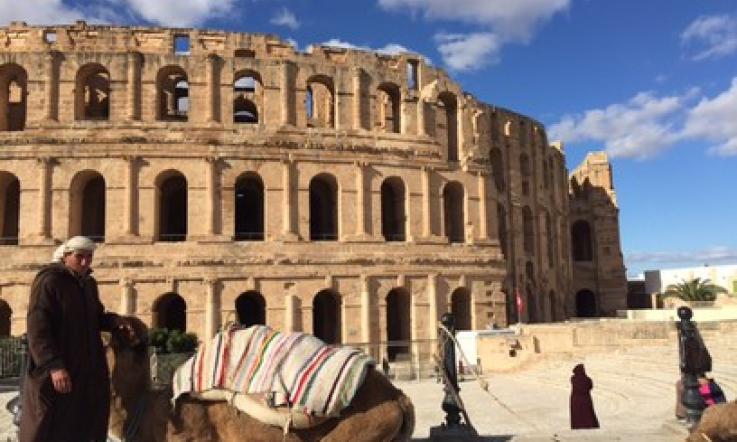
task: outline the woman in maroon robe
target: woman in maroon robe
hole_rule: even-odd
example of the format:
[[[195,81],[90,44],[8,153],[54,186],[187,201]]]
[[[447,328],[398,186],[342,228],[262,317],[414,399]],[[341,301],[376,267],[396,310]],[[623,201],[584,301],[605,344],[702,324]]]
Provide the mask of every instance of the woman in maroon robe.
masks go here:
[[[590,393],[593,387],[592,380],[585,374],[584,364],[577,364],[573,370],[574,375],[571,378],[572,389],[570,399],[570,420],[572,429],[599,428],[599,423],[593,406],[593,402]]]

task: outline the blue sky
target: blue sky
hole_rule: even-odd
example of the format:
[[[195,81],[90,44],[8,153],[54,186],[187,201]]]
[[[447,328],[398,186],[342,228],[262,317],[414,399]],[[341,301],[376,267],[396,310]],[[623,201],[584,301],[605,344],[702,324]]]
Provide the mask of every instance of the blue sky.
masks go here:
[[[302,51],[310,44],[327,43],[393,51],[403,48],[419,53],[446,69],[468,91],[480,99],[535,117],[547,126],[551,140],[564,140],[569,170],[575,167],[590,150],[605,150],[610,154],[620,209],[622,247],[630,276],[648,269],[737,262],[737,193],[737,3],[733,0],[236,0],[0,0],[0,24],[19,19],[35,24],[68,23],[81,17],[91,22],[216,28],[231,31],[273,33],[292,40]]]

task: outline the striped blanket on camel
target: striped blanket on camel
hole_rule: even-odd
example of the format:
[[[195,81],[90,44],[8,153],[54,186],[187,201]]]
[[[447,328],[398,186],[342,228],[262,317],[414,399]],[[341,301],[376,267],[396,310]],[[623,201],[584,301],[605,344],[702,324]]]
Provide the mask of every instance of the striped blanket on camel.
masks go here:
[[[196,354],[176,370],[173,380],[174,402],[181,395],[187,393],[200,393],[217,389],[238,393],[270,395],[272,406],[289,406],[294,411],[317,417],[335,417],[348,405],[363,381],[369,367],[374,365],[373,360],[355,348],[329,346],[314,336],[304,333],[283,333],[261,325],[244,328],[234,325],[220,332],[211,341],[202,344]]]

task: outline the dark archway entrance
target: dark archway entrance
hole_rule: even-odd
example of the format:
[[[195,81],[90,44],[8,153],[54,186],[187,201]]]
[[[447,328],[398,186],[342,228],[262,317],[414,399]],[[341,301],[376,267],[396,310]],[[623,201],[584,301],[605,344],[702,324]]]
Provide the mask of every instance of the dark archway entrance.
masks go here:
[[[574,223],[571,229],[573,256],[574,261],[591,261],[593,258],[593,249],[591,229],[588,222],[582,220]]]
[[[186,319],[186,303],[182,297],[176,293],[171,292],[165,294],[158,298],[153,307],[153,327],[164,328],[172,330],[186,331],[187,320]]]
[[[0,337],[9,337],[11,332],[11,324],[12,310],[7,302],[0,300]]]
[[[444,213],[445,233],[450,243],[461,243],[465,241],[464,222],[464,191],[463,186],[459,183],[454,181],[447,184],[443,191],[443,205]]]
[[[469,291],[464,288],[458,288],[453,293],[451,297],[451,311],[455,318],[455,322],[456,330],[472,330],[472,324],[471,297]]]
[[[185,241],[187,234],[187,216],[188,212],[187,191],[187,180],[180,174],[176,173],[163,180],[159,187],[159,230],[158,241]]]
[[[581,317],[594,317],[598,316],[598,313],[595,294],[591,291],[587,289],[579,291],[576,295],[576,316]]]
[[[235,240],[264,240],[264,187],[260,177],[253,175],[246,175],[237,180],[235,188]]]
[[[405,241],[406,237],[405,234],[405,194],[403,182],[397,176],[385,179],[381,186],[382,233],[386,241]]]
[[[395,288],[388,293],[386,297],[386,319],[387,341],[394,342],[409,342],[411,339],[411,299],[409,294],[406,290],[399,288]],[[409,355],[409,345],[403,343],[399,345],[388,345],[387,350],[387,356],[389,361],[395,361],[398,355]]]
[[[18,245],[19,226],[20,194],[20,187],[19,180],[12,174],[4,172],[0,174],[0,185],[2,200],[2,235],[0,238],[0,245]]]
[[[334,178],[330,175],[326,174],[321,174],[311,180],[309,190],[310,218],[310,239],[313,241],[335,241],[338,237],[338,230],[337,185]]]
[[[97,242],[104,242],[105,238],[105,233],[106,187],[105,182],[102,176],[98,175],[89,180],[85,185],[82,192],[81,234]]]
[[[265,306],[265,301],[263,297],[259,292],[253,291],[241,293],[235,301],[235,305],[238,321],[241,324],[247,327],[259,324],[263,325],[266,323]]]
[[[340,343],[341,329],[340,301],[338,295],[329,290],[323,290],[316,295],[313,301],[313,334],[328,344],[335,344]]]

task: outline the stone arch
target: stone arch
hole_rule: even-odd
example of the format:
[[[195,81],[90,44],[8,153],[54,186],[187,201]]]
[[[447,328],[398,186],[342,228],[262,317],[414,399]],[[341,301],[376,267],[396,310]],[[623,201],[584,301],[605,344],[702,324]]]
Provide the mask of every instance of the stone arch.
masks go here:
[[[168,170],[160,174],[155,181],[156,193],[156,206],[157,234],[156,236],[158,241],[185,241],[187,236],[188,226],[188,186],[187,181],[183,174],[175,170]]]
[[[22,131],[25,127],[27,111],[27,72],[19,65],[11,63],[0,66],[0,131]]]
[[[445,233],[450,243],[461,243],[465,241],[464,220],[464,200],[465,198],[463,185],[456,181],[451,181],[446,184],[443,190],[443,205],[444,213]]]
[[[519,157],[521,180],[522,178],[522,192],[524,196],[529,196],[531,192],[530,185],[531,170],[529,157],[526,153],[522,153]]]
[[[593,249],[591,228],[589,223],[584,220],[579,220],[574,223],[571,228],[571,239],[573,251],[573,257],[574,261],[593,261]]]
[[[264,240],[264,217],[265,211],[264,186],[260,176],[254,173],[245,173],[236,180],[235,189],[235,215],[234,238],[237,240]]]
[[[180,66],[172,65],[168,65],[159,70],[156,77],[156,84],[157,120],[168,121],[188,121],[189,99],[189,85],[187,73]]]
[[[86,170],[76,173],[70,184],[69,236],[84,235],[96,242],[104,242],[105,238],[106,210],[106,183],[103,177],[99,172],[92,170]]]
[[[333,128],[335,120],[335,108],[334,87],[332,78],[324,75],[315,75],[307,79],[306,86],[305,109],[307,126],[318,128]]]
[[[110,75],[107,69],[101,65],[96,63],[89,63],[82,66],[77,72],[75,83],[75,120],[108,120],[110,116],[110,100],[111,82]]]
[[[400,177],[389,177],[382,182],[381,189],[381,209],[382,233],[386,241],[406,241],[406,217],[405,210],[406,200],[404,183]]]
[[[523,220],[523,248],[525,253],[529,255],[534,255],[535,251],[535,233],[534,222],[533,218],[532,211],[529,206],[524,206],[522,210]]]
[[[401,92],[399,86],[393,83],[386,82],[379,85],[377,89],[376,102],[377,112],[375,112],[376,118],[375,126],[384,132],[401,133]]]
[[[337,182],[334,176],[326,173],[322,173],[312,178],[310,182],[309,189],[310,221],[310,240],[315,241],[334,241],[338,239],[338,189]]]
[[[456,330],[473,330],[472,317],[472,303],[470,291],[464,287],[460,287],[453,291],[451,298],[451,311],[455,318],[455,322]]]
[[[235,301],[235,308],[238,322],[244,326],[248,327],[259,324],[264,325],[266,324],[266,303],[262,294],[257,291],[248,291],[240,294]]]
[[[11,326],[12,310],[9,304],[4,300],[0,299],[0,337],[9,337],[11,334]]]
[[[507,216],[506,209],[503,204],[497,202],[497,213],[498,221],[497,225],[498,231],[498,237],[500,244],[501,250],[506,259],[508,252],[508,237],[507,220]]]
[[[439,109],[436,125],[436,133],[440,138],[441,143],[446,149],[448,161],[459,161],[458,142],[458,101],[456,95],[450,92],[444,91],[438,95],[437,105]]]
[[[259,123],[259,110],[263,108],[263,89],[261,77],[259,73],[251,70],[244,70],[235,74],[234,80],[233,119],[234,123],[239,123],[254,124]]]
[[[178,330],[183,332],[187,330],[187,306],[185,300],[178,294],[173,292],[169,292],[162,295],[155,300],[152,308],[153,318],[152,317],[153,327],[160,328],[165,328],[171,330]]]
[[[395,361],[399,354],[408,355],[410,351],[410,346],[403,343],[411,341],[411,296],[407,290],[403,288],[393,288],[386,296],[386,323],[387,341],[391,342],[387,347],[387,356],[389,361]],[[396,343],[401,342],[401,344]]]
[[[316,294],[312,302],[313,311],[313,334],[328,344],[337,344],[341,342],[341,301],[339,295],[332,290],[326,289]]]
[[[500,149],[495,147],[490,150],[489,157],[495,186],[497,191],[501,192],[505,190],[505,180],[504,171],[505,173],[503,155]]]
[[[576,317],[595,317],[598,315],[598,311],[595,293],[588,289],[582,289],[576,293]]]
[[[17,245],[18,243],[20,216],[20,184],[18,178],[12,173],[4,171],[0,173],[0,207],[2,210],[2,217],[0,217],[1,227],[0,245]]]

